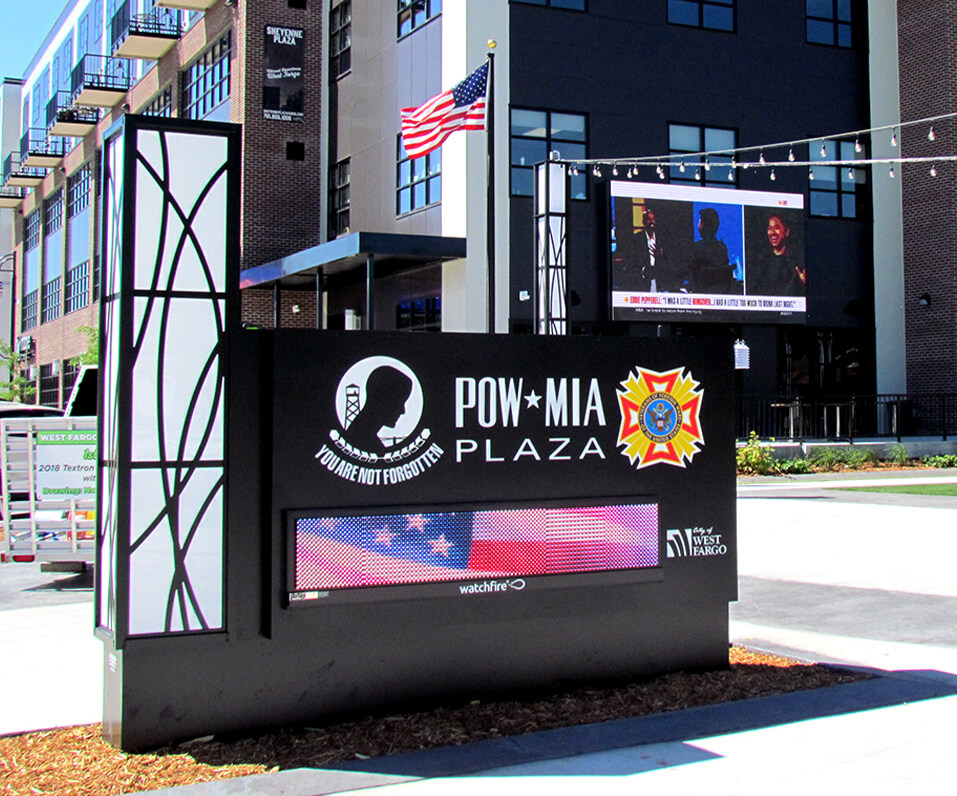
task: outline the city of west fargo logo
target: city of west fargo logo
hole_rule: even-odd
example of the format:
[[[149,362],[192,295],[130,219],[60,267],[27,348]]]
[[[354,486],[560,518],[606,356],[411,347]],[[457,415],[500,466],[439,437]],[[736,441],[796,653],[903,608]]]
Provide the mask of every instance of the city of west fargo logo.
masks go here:
[[[415,373],[402,361],[388,356],[371,356],[356,362],[342,376],[336,389],[335,406],[338,427],[329,430],[329,439],[314,456],[333,474],[343,479],[370,486],[398,484],[419,476],[434,464],[445,453],[431,438],[430,429],[422,426],[424,398],[420,382]]]
[[[662,373],[638,367],[621,384],[617,393],[621,415],[621,421],[617,444],[637,470],[660,462],[684,468],[705,443],[699,419],[703,390],[683,367]]]

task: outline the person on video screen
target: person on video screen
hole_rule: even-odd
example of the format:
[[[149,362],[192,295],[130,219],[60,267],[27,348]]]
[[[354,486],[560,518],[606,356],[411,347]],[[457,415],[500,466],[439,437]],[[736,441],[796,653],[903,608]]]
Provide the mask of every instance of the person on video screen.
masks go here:
[[[753,268],[748,268],[748,293],[754,295],[779,296],[796,296],[805,294],[806,274],[802,259],[795,250],[789,225],[781,215],[773,214],[768,219],[766,231],[768,247]]]
[[[716,238],[720,223],[718,212],[712,208],[704,208],[699,211],[699,220],[698,229],[701,237],[693,244],[691,258],[691,291],[696,293],[725,294],[732,292],[734,267],[730,264],[727,247],[723,241]]]
[[[667,253],[660,240],[656,216],[652,208],[645,205],[642,216],[643,222],[642,230],[636,235],[636,260],[634,276],[635,289],[640,292],[658,292],[666,288],[663,283],[665,274],[667,270]]]

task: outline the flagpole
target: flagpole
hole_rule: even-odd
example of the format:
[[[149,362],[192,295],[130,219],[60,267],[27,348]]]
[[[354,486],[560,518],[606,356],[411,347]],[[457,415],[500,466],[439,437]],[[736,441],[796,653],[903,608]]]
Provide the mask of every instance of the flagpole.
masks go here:
[[[487,101],[486,105],[487,159],[487,295],[488,302],[487,313],[487,332],[493,335],[496,331],[495,304],[495,209],[494,112],[494,52],[489,51],[487,55],[489,67],[488,72]],[[496,46],[496,42],[490,38],[487,43],[490,50]]]

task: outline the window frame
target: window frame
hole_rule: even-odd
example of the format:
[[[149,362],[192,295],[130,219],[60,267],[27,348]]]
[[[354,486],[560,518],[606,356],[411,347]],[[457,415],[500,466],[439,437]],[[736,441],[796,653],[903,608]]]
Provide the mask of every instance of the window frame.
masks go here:
[[[405,38],[423,27],[442,13],[442,0],[397,0],[397,40]],[[423,4],[425,8],[425,17],[418,22],[415,10],[417,4]],[[404,29],[403,16],[411,10],[409,27]]]
[[[706,168],[704,159],[689,157],[683,161],[694,169],[700,169],[700,179],[696,179],[693,171],[689,171],[687,167],[685,173],[681,173],[680,166],[671,166],[668,171],[668,182],[672,183],[729,188],[733,189],[738,187],[738,169],[731,169],[730,164],[734,158],[733,152],[738,146],[738,129],[732,128],[682,122],[668,122],[669,156],[673,158],[685,155],[693,156],[705,151],[714,151],[718,159],[712,158],[710,162],[714,164],[710,170]],[[698,134],[698,148],[687,150],[674,148],[671,144],[672,131],[674,127],[695,128]],[[730,148],[712,150],[707,145],[708,131],[733,134],[734,139]],[[724,170],[727,165],[733,178],[729,180]]]
[[[329,46],[330,58],[330,75],[333,80],[338,80],[351,72],[351,46],[352,0],[340,0],[330,8],[330,42]],[[348,19],[342,20],[343,9],[348,9]],[[347,41],[343,44],[343,40]]]
[[[588,114],[584,113],[561,110],[521,107],[513,106],[509,110],[509,196],[520,196],[533,197],[534,187],[531,192],[516,190],[514,178],[516,170],[527,171],[532,174],[532,185],[534,186],[534,164],[515,163],[515,141],[545,141],[545,157],[542,161],[547,160],[548,153],[556,149],[561,152],[560,145],[565,144],[583,147],[582,161],[588,159],[589,119]],[[545,113],[544,136],[533,136],[517,134],[513,131],[514,127],[514,113],[516,112]],[[582,118],[584,131],[582,141],[564,137],[557,137],[552,134],[553,125],[552,118],[553,114]],[[585,171],[569,177],[569,198],[574,201],[589,201],[589,180]],[[562,159],[573,164],[579,158],[567,157],[562,152]]]
[[[667,20],[668,24],[691,28],[731,33],[737,33],[737,0],[667,0]],[[731,27],[724,27],[706,24],[705,19],[707,9],[730,9],[731,13]],[[676,20],[672,15],[674,3],[681,3],[682,7],[693,5],[697,7],[697,22],[693,23]]]
[[[230,30],[221,36],[206,49],[200,56],[185,67],[181,74],[180,88],[181,98],[180,114],[182,118],[200,120],[208,117],[211,112],[229,100],[231,95],[231,64],[233,52],[232,31]],[[193,111],[197,108],[201,108],[199,114]]]
[[[509,1],[524,4],[541,6],[563,10],[587,13],[588,0],[511,0]],[[555,4],[570,1],[582,4],[580,8],[576,8]]]
[[[868,220],[871,178],[869,165],[851,167],[826,165],[832,161],[857,159],[864,160],[868,158],[865,141],[834,138],[820,138],[809,141],[808,161],[821,164],[810,167],[808,177],[808,195],[807,212],[810,217],[858,220]],[[814,198],[835,197],[837,212],[819,212],[820,205]],[[822,182],[822,170],[836,169],[834,188],[826,187],[830,182]],[[834,145],[834,156],[825,158],[820,151],[823,143],[826,151],[829,143]],[[849,202],[854,212],[847,212]],[[850,176],[848,172],[852,167],[854,177]],[[855,151],[859,142],[861,152]],[[810,174],[816,175],[811,179]]]
[[[847,21],[840,19],[840,7],[845,0],[822,0],[831,4],[830,16],[822,16],[816,13],[812,13],[808,7],[810,0],[806,0],[805,7],[805,31],[806,43],[843,49],[853,49],[855,45],[854,17],[852,0],[846,0],[848,17]],[[831,41],[821,41],[817,39],[812,39],[810,33],[812,23],[819,25],[826,25],[830,28],[831,36]],[[841,31],[845,29],[849,38],[849,43],[841,43]]]
[[[330,171],[329,224],[329,239],[331,240],[348,233],[351,225],[351,158],[344,158],[333,165]]]
[[[408,157],[403,144],[401,134],[397,136],[396,181],[396,217],[402,217],[440,204],[442,200],[441,146],[422,156],[414,159]],[[416,200],[418,186],[423,186],[425,200],[419,205]],[[407,193],[409,197],[409,209],[403,209],[402,198]],[[409,181],[403,181],[403,168],[408,164]],[[417,168],[414,164],[422,162],[423,172],[417,176]],[[433,189],[436,185],[438,189],[438,198],[433,198]],[[433,171],[436,160],[438,168]]]

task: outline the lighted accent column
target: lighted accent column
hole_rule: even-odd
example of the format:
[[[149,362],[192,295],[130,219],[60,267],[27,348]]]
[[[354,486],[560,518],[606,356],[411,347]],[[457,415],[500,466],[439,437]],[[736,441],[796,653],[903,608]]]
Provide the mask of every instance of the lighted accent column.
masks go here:
[[[565,163],[550,161],[535,165],[535,194],[534,198],[536,237],[535,330],[537,334],[563,335],[568,333],[567,307],[568,303],[566,253],[566,235],[567,177]]]

